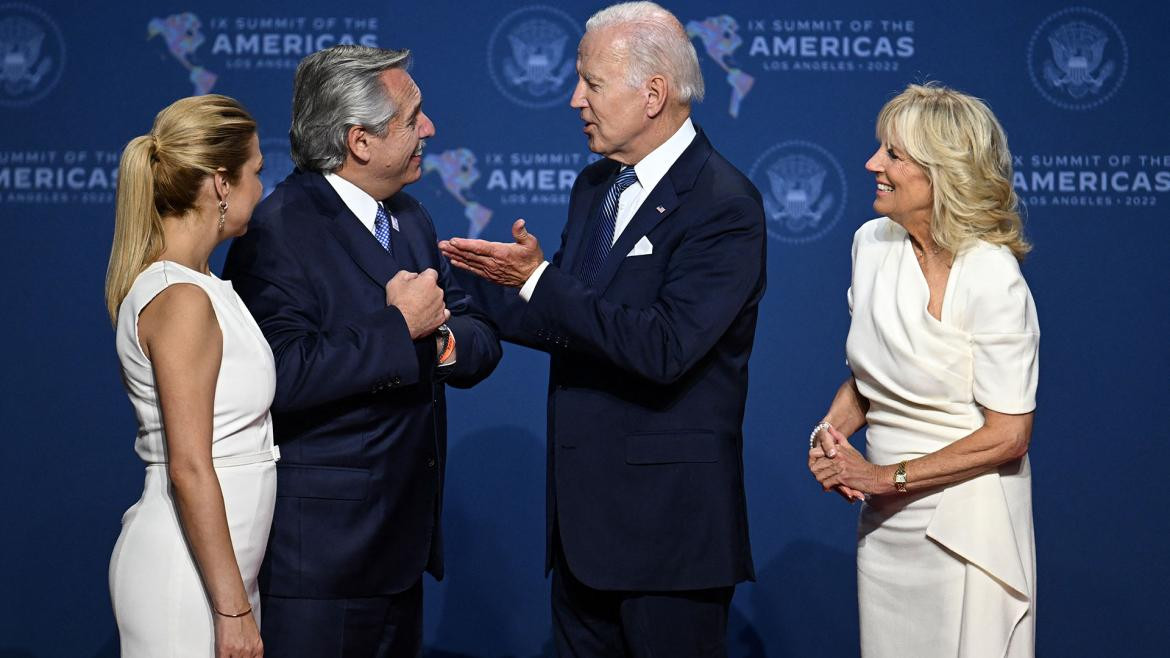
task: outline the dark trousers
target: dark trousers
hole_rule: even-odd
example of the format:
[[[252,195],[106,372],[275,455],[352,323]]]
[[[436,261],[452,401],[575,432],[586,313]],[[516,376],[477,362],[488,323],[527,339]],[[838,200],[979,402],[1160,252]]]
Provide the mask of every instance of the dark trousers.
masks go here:
[[[734,587],[671,592],[607,591],[593,589],[577,580],[570,572],[559,550],[554,565],[551,597],[554,641],[560,658],[599,658],[606,657],[657,658],[722,657],[727,656],[725,640],[728,611]]]
[[[262,596],[261,630],[265,658],[415,658],[422,655],[422,579],[404,592],[388,596],[347,599],[309,599]]]

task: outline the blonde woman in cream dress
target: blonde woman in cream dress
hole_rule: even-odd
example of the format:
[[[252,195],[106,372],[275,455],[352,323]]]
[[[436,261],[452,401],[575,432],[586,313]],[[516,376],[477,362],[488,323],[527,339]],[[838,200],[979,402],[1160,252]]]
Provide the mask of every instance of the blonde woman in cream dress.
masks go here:
[[[826,415],[810,436],[809,468],[823,488],[863,502],[860,522],[857,561],[862,656],[871,657],[1017,657],[1034,655],[1036,584],[1028,450],[1037,388],[1039,330],[1034,302],[1017,262],[1031,248],[1023,239],[1011,179],[1011,158],[1002,128],[982,101],[938,85],[912,85],[883,108],[876,126],[881,145],[865,166],[876,176],[875,210],[883,216],[863,224],[854,237],[852,283],[848,294],[852,320],[845,351],[853,375],[840,387]],[[845,438],[867,426],[864,458]]]
[[[109,585],[124,658],[257,658],[262,656],[257,578],[268,537],[275,500],[276,476],[269,409],[275,390],[274,362],[268,343],[230,284],[209,273],[208,258],[218,243],[243,233],[263,189],[258,176],[262,163],[254,121],[237,102],[224,96],[208,95],[179,100],[159,113],[149,134],[133,139],[122,154],[115,231],[106,285],[106,301],[114,324],[123,380],[139,421],[135,451],[146,464],[144,491],[139,501],[126,512],[110,564]]]

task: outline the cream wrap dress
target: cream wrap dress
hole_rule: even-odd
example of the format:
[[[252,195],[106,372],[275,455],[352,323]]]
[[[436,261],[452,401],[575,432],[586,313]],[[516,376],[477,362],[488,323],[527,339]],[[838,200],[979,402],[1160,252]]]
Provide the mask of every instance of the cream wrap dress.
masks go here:
[[[869,402],[866,456],[874,464],[891,464],[932,453],[983,426],[982,407],[1010,415],[1034,411],[1037,384],[1039,330],[1033,298],[1009,249],[981,241],[958,253],[949,275],[939,322],[928,313],[929,290],[905,230],[885,217],[866,222],[854,235],[852,284],[848,293],[852,319],[845,350],[859,390]],[[1030,656],[1034,654],[1036,580],[1029,460],[1027,456],[966,481],[917,493],[872,497],[861,509],[857,561],[862,656],[870,657],[963,657]]]

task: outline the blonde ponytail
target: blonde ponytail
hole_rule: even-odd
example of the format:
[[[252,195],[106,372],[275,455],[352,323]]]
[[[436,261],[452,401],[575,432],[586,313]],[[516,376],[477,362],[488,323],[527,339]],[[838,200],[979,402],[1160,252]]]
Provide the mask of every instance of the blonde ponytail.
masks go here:
[[[137,276],[163,252],[164,242],[161,218],[156,208],[154,177],[152,162],[155,156],[155,141],[150,134],[131,139],[122,154],[118,176],[115,227],[105,285],[105,300],[112,323],[116,323],[118,310]]]
[[[106,306],[112,322],[116,324],[118,310],[138,275],[164,251],[163,217],[181,217],[195,209],[200,186],[206,178],[222,170],[230,182],[236,182],[249,155],[257,125],[245,108],[232,98],[214,94],[179,99],[158,113],[150,133],[131,140],[123,152],[118,176],[115,227],[105,285]]]

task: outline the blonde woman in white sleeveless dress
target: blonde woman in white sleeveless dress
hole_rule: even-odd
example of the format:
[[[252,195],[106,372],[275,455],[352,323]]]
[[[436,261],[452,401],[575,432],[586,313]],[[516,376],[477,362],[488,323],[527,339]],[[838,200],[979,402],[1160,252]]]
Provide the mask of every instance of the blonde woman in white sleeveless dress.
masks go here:
[[[857,554],[861,652],[865,657],[943,656],[969,658],[1034,656],[1036,607],[1035,559],[1028,452],[1037,390],[1039,330],[1034,303],[1017,261],[1031,248],[1023,238],[1011,180],[1011,158],[1002,128],[984,103],[967,95],[933,84],[910,87],[883,107],[876,126],[881,146],[865,165],[876,177],[875,210],[884,216],[864,224],[854,235],[852,284],[848,294],[852,320],[845,351],[853,374],[839,389],[826,416],[810,436],[809,468],[823,488],[853,500],[863,499]],[[864,458],[845,438],[867,425]]]
[[[236,101],[219,95],[184,98],[160,112],[150,133],[130,141],[121,159],[116,225],[106,285],[107,304],[114,323],[124,383],[139,421],[135,450],[147,466],[142,498],[126,512],[109,568],[110,588],[123,656],[147,658],[180,657],[251,658],[262,656],[257,576],[268,537],[275,497],[276,478],[269,407],[274,393],[275,373],[270,347],[231,286],[210,273],[207,260],[218,242],[242,234],[263,189],[258,176],[262,163],[254,121]]]

